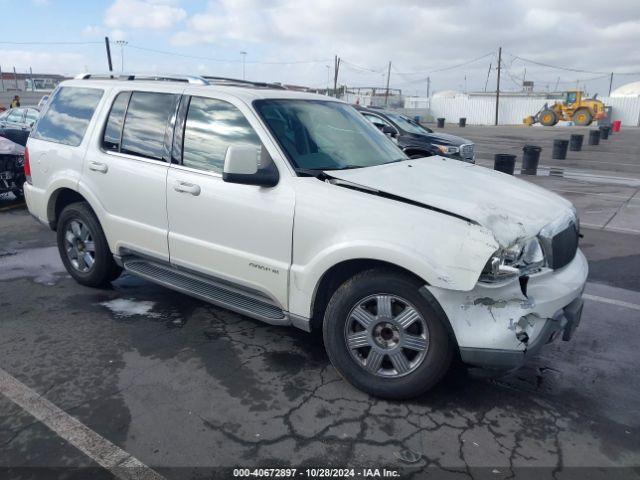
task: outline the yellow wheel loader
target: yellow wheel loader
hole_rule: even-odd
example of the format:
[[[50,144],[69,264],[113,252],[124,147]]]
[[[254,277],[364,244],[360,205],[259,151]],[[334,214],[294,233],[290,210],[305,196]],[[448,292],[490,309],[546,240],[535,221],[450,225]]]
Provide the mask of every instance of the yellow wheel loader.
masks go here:
[[[538,122],[545,126],[554,126],[560,121],[572,121],[575,125],[584,126],[590,125],[594,120],[598,120],[604,118],[606,114],[604,103],[595,97],[591,99],[584,99],[582,91],[567,91],[563,102],[556,102],[550,107],[546,103],[539,112],[524,119],[525,125],[532,125]]]

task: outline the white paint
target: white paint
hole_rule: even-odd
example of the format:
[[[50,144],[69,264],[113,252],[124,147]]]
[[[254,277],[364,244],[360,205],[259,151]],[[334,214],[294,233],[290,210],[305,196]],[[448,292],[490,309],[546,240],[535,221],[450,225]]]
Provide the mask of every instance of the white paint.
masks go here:
[[[640,311],[640,305],[620,300],[589,294],[583,294],[584,299],[617,306],[621,307]]]
[[[99,465],[108,470],[116,477],[123,480],[164,480],[164,477],[127,452],[121,449],[83,424],[0,368],[0,393],[17,405],[46,426],[60,437],[89,457]]]
[[[157,318],[161,316],[159,313],[153,313],[152,311],[156,303],[149,301],[141,301],[130,299],[121,298],[99,303],[113,312],[114,316],[120,317],[145,316],[153,318]]]

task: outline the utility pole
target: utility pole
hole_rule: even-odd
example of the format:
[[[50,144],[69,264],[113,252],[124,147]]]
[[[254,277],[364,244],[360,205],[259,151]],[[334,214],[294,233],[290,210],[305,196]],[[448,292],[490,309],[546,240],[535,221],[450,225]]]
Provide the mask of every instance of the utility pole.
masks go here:
[[[608,96],[610,96],[611,95],[613,79],[613,71],[610,75],[609,93]]]
[[[488,71],[487,76],[485,83],[484,92],[488,91],[487,90],[488,83],[492,66],[492,65],[491,61],[489,67]]]
[[[120,46],[121,52],[121,72],[124,72],[124,48],[128,43],[127,41],[123,40],[116,40],[115,43]]]
[[[334,82],[333,93],[336,98],[337,96],[337,87],[339,70],[340,62],[340,58],[336,55],[335,54],[334,61]]]
[[[554,88],[554,92],[557,92],[558,90],[559,83],[560,81],[560,77],[558,77]]]
[[[427,80],[427,108],[430,109],[430,78],[428,75]]]
[[[17,75],[15,66],[13,67],[14,77],[15,87],[17,91],[19,89]]]
[[[330,86],[330,71],[331,69],[329,65],[325,65],[327,69],[327,80],[326,95],[329,96]]]
[[[498,126],[499,116],[499,103],[500,87],[501,65],[501,57],[502,47],[499,47],[498,55],[497,78],[496,96],[495,115],[495,125]]]
[[[245,80],[245,67],[247,51],[241,51],[240,53],[242,57],[242,79]]]
[[[35,86],[33,76],[32,67],[29,68],[29,69],[31,84],[32,89],[30,90],[35,91]]]
[[[389,105],[388,104],[389,88],[390,79],[391,61],[389,61],[388,68],[387,78],[386,82],[385,101],[385,106]]]
[[[109,37],[105,35],[105,42],[106,52],[108,63],[108,67],[110,72],[114,71],[113,70],[113,69],[110,46]]]

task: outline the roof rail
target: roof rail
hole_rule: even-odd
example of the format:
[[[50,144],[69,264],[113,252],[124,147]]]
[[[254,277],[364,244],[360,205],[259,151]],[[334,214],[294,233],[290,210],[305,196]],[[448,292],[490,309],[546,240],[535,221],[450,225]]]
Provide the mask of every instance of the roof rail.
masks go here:
[[[206,85],[210,83],[204,78],[199,76],[187,75],[159,74],[141,74],[123,73],[108,72],[104,73],[85,73],[77,75],[74,79],[89,80],[107,80],[140,81],[165,81],[182,82],[199,85]]]
[[[207,84],[213,84],[235,86],[243,86],[263,88],[277,89],[281,89],[285,90],[286,88],[279,84],[272,83],[251,81],[224,77],[210,76],[204,75],[206,76],[201,77],[209,83]]]

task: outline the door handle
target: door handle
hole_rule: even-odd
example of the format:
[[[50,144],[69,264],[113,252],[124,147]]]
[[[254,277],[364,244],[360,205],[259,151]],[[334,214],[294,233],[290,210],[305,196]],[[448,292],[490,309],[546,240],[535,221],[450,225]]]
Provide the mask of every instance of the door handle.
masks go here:
[[[93,162],[93,161],[89,163],[89,169],[100,173],[107,173],[108,169],[108,167],[106,164],[98,162]]]
[[[175,183],[174,188],[175,191],[181,193],[188,193],[194,196],[198,196],[200,194],[201,190],[200,186],[193,184],[179,181]]]

